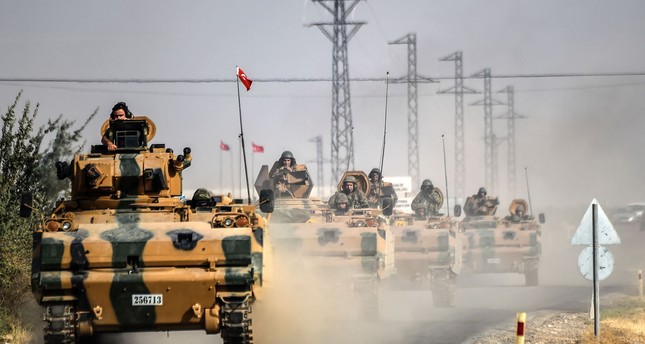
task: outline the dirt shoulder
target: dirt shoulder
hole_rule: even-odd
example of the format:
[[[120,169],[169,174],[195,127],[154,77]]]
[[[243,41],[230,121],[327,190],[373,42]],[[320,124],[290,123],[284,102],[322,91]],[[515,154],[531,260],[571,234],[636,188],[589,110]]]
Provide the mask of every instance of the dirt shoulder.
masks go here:
[[[532,314],[528,314],[525,326],[525,344],[539,344],[596,343],[594,332],[594,321],[590,317],[589,312],[540,311]],[[620,294],[614,294],[601,299],[600,328],[600,343],[645,343],[645,303],[637,298]],[[516,336],[516,327],[515,320],[511,319],[508,324],[502,324],[498,327],[494,327],[464,343],[473,344],[483,344],[514,343]]]

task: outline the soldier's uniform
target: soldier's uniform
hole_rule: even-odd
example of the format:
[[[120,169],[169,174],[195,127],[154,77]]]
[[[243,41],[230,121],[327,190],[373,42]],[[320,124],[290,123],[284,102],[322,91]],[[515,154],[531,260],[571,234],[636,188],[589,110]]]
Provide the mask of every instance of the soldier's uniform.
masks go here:
[[[293,197],[288,188],[288,181],[287,177],[290,172],[294,170],[296,163],[295,159],[293,155],[290,151],[284,151],[281,156],[279,160],[273,166],[280,166],[271,172],[270,177],[273,181],[276,193],[275,198],[289,197]],[[290,159],[290,164],[287,166],[284,165],[284,159]]]
[[[348,200],[348,207],[351,209],[364,208],[368,208],[369,206],[365,193],[357,188],[357,182],[355,177],[350,176],[345,179],[343,184],[343,188],[342,193],[345,194]],[[338,191],[336,194],[332,195],[328,202],[329,205],[332,206],[336,203],[336,198],[339,193]],[[353,183],[354,185],[353,190],[350,192],[346,187],[346,183]]]
[[[419,209],[425,209],[425,216],[432,216],[437,215],[442,204],[442,199],[438,189],[433,186],[432,182],[428,179],[423,181],[421,186],[420,191],[411,203],[411,208],[417,214]]]
[[[349,204],[349,200],[347,196],[343,193],[341,192],[337,192],[336,194],[332,196],[333,198],[333,203],[329,203],[330,207],[334,210],[334,214],[337,215],[345,215],[348,210],[350,209]]]
[[[388,198],[392,200],[392,206],[393,208],[398,200],[398,197],[391,183],[387,183],[382,181],[382,177],[381,172],[378,168],[373,168],[368,176],[370,180],[370,191],[368,197],[369,208],[376,208],[382,206],[382,201],[384,198]],[[375,176],[378,176],[378,180],[375,180]]]
[[[487,197],[487,193],[485,188],[481,187],[476,195],[468,197],[464,206],[464,211],[467,216],[477,216],[494,215],[499,201],[497,198],[491,198]]]

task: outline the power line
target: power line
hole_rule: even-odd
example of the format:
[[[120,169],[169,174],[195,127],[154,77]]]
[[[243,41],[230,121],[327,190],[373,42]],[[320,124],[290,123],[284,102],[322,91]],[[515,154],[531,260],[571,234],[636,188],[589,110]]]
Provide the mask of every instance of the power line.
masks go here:
[[[0,82],[36,82],[59,83],[232,83],[237,81],[233,78],[125,78],[31,78],[5,77],[0,79]],[[533,74],[506,74],[490,75],[494,79],[520,79],[543,78],[570,78],[615,77],[630,77],[645,76],[645,72],[617,72],[615,73],[555,73]],[[253,82],[278,83],[305,82],[332,82],[333,78],[254,78]],[[362,82],[384,82],[386,78],[380,77],[360,77],[358,78],[350,78],[349,81]],[[455,76],[441,76],[437,77],[428,77],[418,82],[431,82],[431,80],[453,80]],[[478,76],[470,76],[463,79],[481,79],[484,77]],[[398,79],[406,80],[405,76]]]

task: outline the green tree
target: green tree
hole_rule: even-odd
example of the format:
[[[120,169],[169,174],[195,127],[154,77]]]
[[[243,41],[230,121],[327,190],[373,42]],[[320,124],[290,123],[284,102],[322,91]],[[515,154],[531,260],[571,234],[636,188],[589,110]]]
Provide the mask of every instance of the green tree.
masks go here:
[[[25,293],[29,291],[30,281],[32,237],[32,228],[51,207],[56,198],[69,192],[70,184],[68,180],[60,181],[56,178],[54,163],[60,160],[67,161],[85,145],[81,141],[81,133],[92,118],[96,115],[97,111],[90,115],[84,124],[79,129],[73,129],[74,121],[65,120],[61,114],[54,120],[48,120],[46,124],[37,129],[33,126],[38,114],[39,104],[33,108],[28,100],[20,113],[17,111],[22,93],[21,91],[2,117],[2,129],[0,133],[0,223],[0,254],[0,334],[9,331],[7,318],[16,318],[18,307],[24,299]],[[20,199],[23,192],[32,192],[34,197],[34,217],[27,219],[19,218]],[[42,149],[43,141],[50,136],[54,136],[46,148]]]

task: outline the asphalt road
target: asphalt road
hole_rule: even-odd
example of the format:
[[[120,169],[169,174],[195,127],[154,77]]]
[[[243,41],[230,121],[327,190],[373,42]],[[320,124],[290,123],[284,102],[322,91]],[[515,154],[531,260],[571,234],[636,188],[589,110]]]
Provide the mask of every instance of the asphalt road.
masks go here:
[[[461,279],[456,299],[456,307],[451,309],[434,308],[429,291],[404,291],[386,290],[381,295],[381,318],[377,321],[365,321],[357,317],[351,303],[334,302],[330,288],[335,288],[317,280],[316,285],[293,286],[267,302],[254,305],[254,336],[257,343],[467,343],[474,336],[491,327],[514,323],[516,312],[523,311],[530,315],[540,311],[588,311],[593,286],[579,274],[576,260],[583,247],[569,245],[570,239],[576,229],[585,209],[579,209],[574,213],[552,211],[543,228],[543,254],[540,263],[540,285],[536,287],[523,287],[523,276],[514,274],[500,275],[480,275]],[[623,244],[609,247],[615,258],[615,269],[611,276],[600,282],[601,296],[611,293],[638,294],[636,274],[637,269],[645,269],[645,257],[641,250],[645,235],[635,226],[616,226]],[[219,336],[210,336],[201,331],[190,332],[109,334],[100,336],[100,343],[221,343]]]

